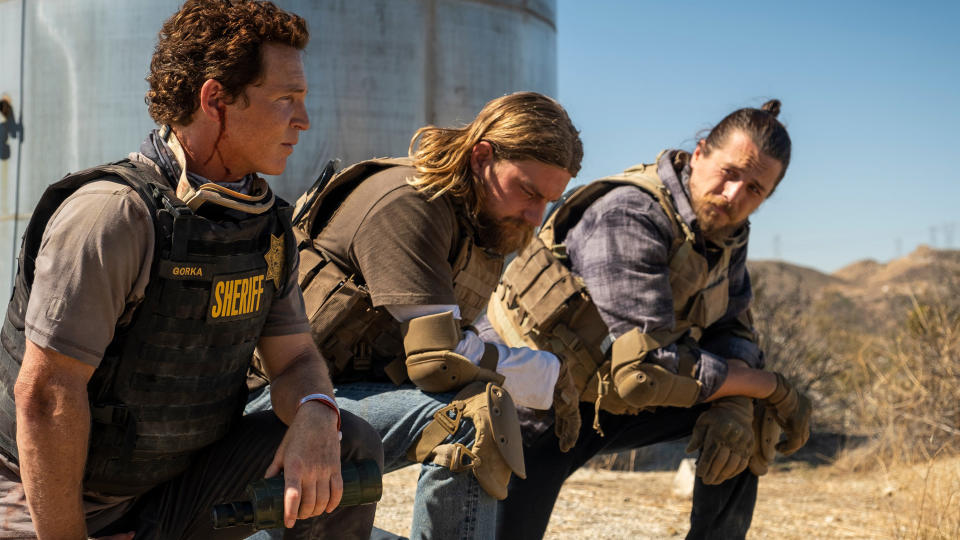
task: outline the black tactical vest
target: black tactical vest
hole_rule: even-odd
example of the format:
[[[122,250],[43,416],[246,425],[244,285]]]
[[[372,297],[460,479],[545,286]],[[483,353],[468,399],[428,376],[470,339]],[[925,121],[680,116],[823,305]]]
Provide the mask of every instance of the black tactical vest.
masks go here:
[[[78,188],[93,180],[108,179],[132,186],[152,211],[156,242],[149,284],[129,323],[116,328],[114,337],[87,386],[91,411],[90,443],[83,487],[109,495],[136,495],[185,471],[196,452],[222,438],[241,415],[246,396],[245,374],[275,294],[282,288],[296,252],[289,226],[292,208],[279,199],[270,209],[256,216],[205,203],[196,213],[176,197],[167,180],[148,165],[123,161],[69,175],[47,189],[33,214],[23,239],[15,288],[3,326],[0,363],[0,451],[16,461],[14,385],[25,350],[24,320],[34,274],[34,262],[46,224],[63,201]]]

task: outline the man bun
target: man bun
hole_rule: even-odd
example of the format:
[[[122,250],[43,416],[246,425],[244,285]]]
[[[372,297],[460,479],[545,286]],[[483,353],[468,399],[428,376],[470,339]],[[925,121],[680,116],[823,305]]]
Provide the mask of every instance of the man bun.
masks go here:
[[[762,105],[760,109],[767,112],[776,118],[779,114],[781,109],[781,104],[780,100],[776,99],[771,99]]]

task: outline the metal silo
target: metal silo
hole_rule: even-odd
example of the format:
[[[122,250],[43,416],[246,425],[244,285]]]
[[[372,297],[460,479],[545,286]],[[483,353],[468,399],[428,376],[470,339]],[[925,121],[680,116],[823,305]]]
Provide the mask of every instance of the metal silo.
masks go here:
[[[426,123],[449,124],[469,121],[487,100],[512,91],[529,90],[556,95],[556,0],[280,0],[275,3],[306,18],[312,37],[303,58],[310,86],[307,104],[313,127],[302,135],[283,175],[270,180],[278,194],[292,200],[313,181],[327,159],[339,156],[345,164],[373,156],[404,155],[413,131]],[[150,58],[160,24],[182,3],[175,0],[132,2],[125,0],[0,0],[0,97],[6,101],[0,119],[0,281],[8,288],[16,268],[15,257],[29,214],[47,185],[67,173],[123,157],[136,148],[152,124],[143,101]]]

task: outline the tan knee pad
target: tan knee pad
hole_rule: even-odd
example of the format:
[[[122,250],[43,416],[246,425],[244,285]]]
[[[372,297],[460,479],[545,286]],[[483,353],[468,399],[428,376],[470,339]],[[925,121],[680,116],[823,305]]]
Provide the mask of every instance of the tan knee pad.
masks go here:
[[[408,450],[407,455],[410,460],[444,466],[454,472],[472,471],[481,486],[488,494],[500,500],[505,499],[511,472],[522,478],[526,477],[523,456],[521,434],[516,409],[508,393],[500,387],[491,383],[474,382],[466,387],[446,406],[436,412],[432,421]],[[464,417],[473,421],[476,433],[474,442],[469,448],[459,443],[442,443],[446,438],[456,432]]]

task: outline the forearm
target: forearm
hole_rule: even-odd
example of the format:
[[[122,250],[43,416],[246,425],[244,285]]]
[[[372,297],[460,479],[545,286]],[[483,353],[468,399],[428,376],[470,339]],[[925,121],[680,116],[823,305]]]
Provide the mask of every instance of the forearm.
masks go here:
[[[284,371],[271,379],[271,397],[274,411],[279,419],[290,426],[298,409],[300,399],[309,394],[321,393],[333,398],[334,394],[328,371],[324,361],[315,347],[305,347],[300,353],[295,356]]]
[[[271,394],[274,414],[289,427],[265,473],[267,478],[283,472],[285,477],[284,524],[291,528],[297,518],[305,518],[334,509],[339,502],[342,491],[342,484],[339,472],[340,445],[338,436],[339,414],[322,402],[313,399],[300,406],[302,398],[311,394],[323,393],[333,399],[333,387],[324,361],[317,349],[309,332],[295,334],[261,338],[257,347],[272,385]]]
[[[709,395],[705,400],[709,402],[726,396],[743,396],[761,399],[768,397],[774,390],[777,384],[775,375],[771,372],[750,368],[743,361],[731,358],[728,362],[728,372],[725,379],[713,394]]]
[[[39,378],[31,368],[34,363],[26,361],[15,388],[17,404],[17,437],[21,477],[30,512],[39,538],[87,538],[82,500],[82,482],[86,457],[90,417],[85,387],[78,390],[55,380]],[[28,345],[27,356],[37,349]]]

